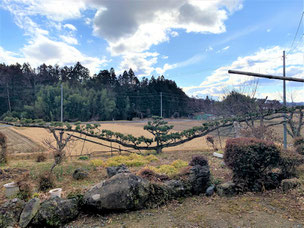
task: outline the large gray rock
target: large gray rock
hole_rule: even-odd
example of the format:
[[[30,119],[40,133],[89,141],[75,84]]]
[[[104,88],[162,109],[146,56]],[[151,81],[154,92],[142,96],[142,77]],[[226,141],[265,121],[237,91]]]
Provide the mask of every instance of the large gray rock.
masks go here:
[[[76,180],[80,180],[84,179],[88,177],[88,172],[85,170],[81,168],[77,168],[74,172],[73,174],[73,178]]]
[[[236,185],[231,181],[224,183],[216,186],[216,190],[218,195],[221,196],[233,196],[237,194],[236,189]]]
[[[299,186],[300,184],[301,186],[301,182],[298,180],[300,179],[294,178],[290,179],[286,179],[282,180],[281,185],[283,192],[287,192],[288,190],[293,189]]]
[[[32,224],[39,227],[59,227],[71,221],[77,217],[79,213],[78,207],[77,200],[73,199],[62,199],[58,197],[55,197],[45,201],[42,203],[38,212],[32,221]]]
[[[25,205],[25,203],[24,201],[17,198],[15,198],[1,205],[0,210],[0,227],[6,228],[7,227],[13,227],[18,223],[20,215]]]
[[[150,194],[150,182],[139,177],[133,174],[127,173],[120,173],[107,180],[102,182],[95,186],[85,193],[83,200],[84,206],[91,209],[96,209],[100,211],[127,210],[132,210],[141,209],[145,207],[148,203],[149,198]]]
[[[38,211],[40,207],[40,199],[36,198],[29,200],[26,204],[21,214],[19,222],[20,227],[22,227],[23,228],[28,226],[28,225],[34,217]]]
[[[195,194],[199,194],[205,192],[208,187],[210,184],[210,172],[209,167],[208,165],[204,166],[196,165],[190,169],[189,180],[190,185],[191,183],[192,189],[192,193]]]
[[[108,177],[109,178],[110,178],[115,175],[121,173],[130,173],[129,169],[123,164],[122,165],[110,167],[107,167],[106,169]]]

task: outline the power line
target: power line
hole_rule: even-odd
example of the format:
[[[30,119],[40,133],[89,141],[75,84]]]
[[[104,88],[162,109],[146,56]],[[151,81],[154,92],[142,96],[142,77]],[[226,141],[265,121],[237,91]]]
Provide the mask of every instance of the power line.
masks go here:
[[[304,14],[304,12],[302,12],[300,20],[298,25],[297,30],[292,43],[290,48],[288,52],[287,51],[287,55],[292,51],[292,47],[293,47],[295,41],[299,31],[300,27],[301,26]]]

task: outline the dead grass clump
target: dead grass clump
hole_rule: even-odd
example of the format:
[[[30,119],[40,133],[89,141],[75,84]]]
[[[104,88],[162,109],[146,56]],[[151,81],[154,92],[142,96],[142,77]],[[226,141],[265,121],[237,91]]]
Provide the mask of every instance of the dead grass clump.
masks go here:
[[[46,155],[43,153],[39,153],[41,154],[38,154],[36,158],[36,162],[42,162],[46,161]]]
[[[29,173],[26,173],[19,178],[16,183],[19,188],[20,192],[18,193],[18,197],[23,200],[27,200],[31,198],[32,194],[32,189],[33,187],[31,182],[29,178]]]
[[[52,175],[48,172],[46,172],[39,175],[38,179],[38,183],[39,189],[40,191],[44,191],[44,192],[52,188],[54,188],[55,184],[53,175]]]
[[[138,175],[141,177],[150,181],[164,181],[169,180],[169,177],[166,175],[162,175],[158,174],[152,170],[148,168],[144,168],[140,170],[139,170],[137,174]]]

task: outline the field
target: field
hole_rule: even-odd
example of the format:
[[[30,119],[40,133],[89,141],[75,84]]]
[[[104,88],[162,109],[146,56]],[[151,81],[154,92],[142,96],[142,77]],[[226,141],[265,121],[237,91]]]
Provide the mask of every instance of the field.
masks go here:
[[[144,130],[143,127],[147,122],[134,123],[117,122],[113,123],[101,123],[101,129],[105,129],[126,134],[131,134],[135,136],[140,136],[153,137],[150,133]],[[99,155],[105,152],[109,152],[112,150],[110,148],[88,142],[83,143],[83,140],[79,140],[70,144],[69,148],[67,149],[67,153],[73,156],[78,156],[82,154],[94,154]],[[39,128],[11,128],[13,131],[20,135],[28,138],[41,147],[46,147],[42,142],[46,139],[52,139],[52,135],[45,129]],[[195,139],[189,142],[176,147],[167,148],[163,151],[193,150],[197,151],[200,150],[205,150],[209,148],[204,137],[202,138]],[[194,126],[198,126],[202,123],[199,121],[194,121],[182,120],[178,121],[170,122],[168,123],[174,125],[174,131],[179,131],[183,130],[188,129]],[[26,153],[30,152],[35,153],[35,147],[30,151],[23,151]],[[112,146],[117,148],[120,146],[114,143],[113,142]],[[103,141],[102,143],[106,145],[111,146],[111,144]],[[80,134],[74,134],[78,136]],[[28,156],[23,157],[29,157],[29,153]],[[124,149],[123,147],[120,148]]]
[[[69,227],[186,227],[286,227],[292,228],[304,226],[304,185],[299,188],[292,190],[285,194],[279,189],[257,194],[250,193],[230,198],[220,197],[216,195],[209,198],[203,195],[175,200],[158,208],[125,213],[97,215],[82,215],[75,221],[71,223]],[[50,152],[48,161],[37,163],[34,157],[43,150],[47,153],[47,149],[43,143],[44,139],[51,138],[50,134],[46,129],[33,128],[1,128],[0,130],[6,133],[9,139],[9,147],[15,146],[9,150],[10,158],[8,165],[0,168],[4,172],[0,176],[0,185],[14,181],[27,173],[32,183],[33,192],[37,192],[39,174],[49,170],[53,162]],[[67,152],[73,156],[68,157],[64,163],[56,167],[54,171],[56,186],[63,188],[63,197],[77,193],[83,193],[93,185],[106,178],[106,171],[104,167],[93,166],[90,160],[78,160],[80,154],[92,154],[105,161],[110,157],[109,148],[86,142],[83,147],[83,141],[76,141],[69,147]],[[213,181],[219,183],[231,180],[231,171],[222,164],[222,160],[212,156],[214,150],[206,143],[205,136],[191,141],[181,146],[164,149],[164,153],[157,155],[158,161],[154,161],[149,165],[157,167],[163,164],[169,164],[178,159],[189,162],[194,155],[203,155],[208,159]],[[151,137],[149,133],[143,130],[144,122],[133,123],[119,122],[111,123],[107,122],[101,124],[102,128],[138,136],[143,135]],[[198,121],[183,121],[171,121],[176,131],[187,129],[202,124]],[[88,179],[77,181],[72,178],[72,173],[77,168],[86,168],[89,172]],[[229,129],[223,129],[221,133],[222,142],[234,133]],[[304,166],[300,166],[299,171],[299,178],[304,182]],[[5,200],[3,187],[0,192],[0,202]],[[130,167],[131,172],[136,172],[143,167]],[[39,198],[46,198],[49,194],[39,192]],[[282,126],[278,126],[274,129],[280,134]],[[217,147],[220,147],[217,140]],[[92,155],[91,159],[96,158]]]

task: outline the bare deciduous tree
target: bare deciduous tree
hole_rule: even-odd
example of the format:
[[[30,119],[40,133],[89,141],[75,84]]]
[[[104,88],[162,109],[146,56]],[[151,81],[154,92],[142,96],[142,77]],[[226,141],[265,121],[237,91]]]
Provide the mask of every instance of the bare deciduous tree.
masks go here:
[[[55,140],[55,146],[54,144],[54,140],[49,139],[45,139],[44,142],[45,145],[54,152],[54,163],[51,168],[50,173],[51,174],[53,170],[57,165],[61,164],[63,160],[65,157],[66,153],[64,149],[65,149],[67,145],[71,140],[72,135],[68,135],[67,137],[64,137],[64,131],[60,131],[59,134],[59,136],[54,128],[49,128],[50,134],[51,132]]]

